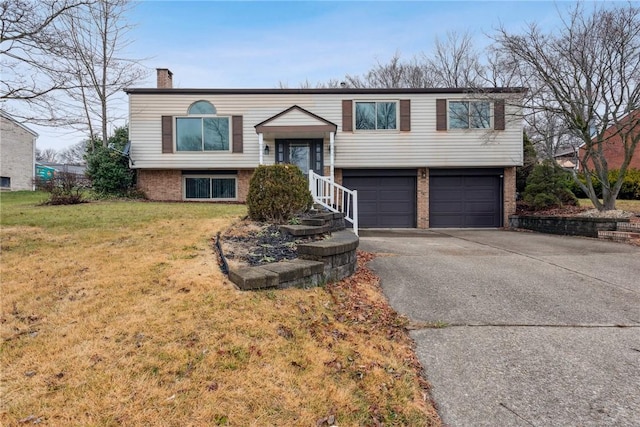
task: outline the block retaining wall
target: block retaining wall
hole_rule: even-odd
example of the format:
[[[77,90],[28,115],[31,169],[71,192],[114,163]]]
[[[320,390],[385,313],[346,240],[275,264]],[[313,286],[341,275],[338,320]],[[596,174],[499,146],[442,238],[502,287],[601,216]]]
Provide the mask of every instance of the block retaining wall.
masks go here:
[[[598,231],[616,231],[618,222],[628,222],[628,219],[595,218],[585,217],[567,217],[545,216],[527,216],[513,215],[509,217],[509,226],[513,228],[518,228],[527,229],[539,232],[554,234],[582,236],[598,238]]]
[[[357,257],[356,252],[360,239],[351,231],[342,230],[335,232],[327,239],[298,245],[298,260],[285,261],[253,267],[242,267],[229,270],[229,279],[242,290],[252,290],[272,288],[305,287],[312,287],[339,280],[349,276],[355,272],[357,264]]]

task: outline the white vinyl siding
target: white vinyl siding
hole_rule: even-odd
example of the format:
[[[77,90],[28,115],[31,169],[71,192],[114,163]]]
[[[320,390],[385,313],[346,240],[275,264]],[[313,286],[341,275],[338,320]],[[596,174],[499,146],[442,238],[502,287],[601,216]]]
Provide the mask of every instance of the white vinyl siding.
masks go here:
[[[501,131],[471,129],[442,132],[436,131],[436,99],[445,97],[449,100],[469,100],[469,94],[416,94],[412,93],[392,94],[311,94],[307,93],[281,94],[130,94],[130,138],[132,142],[131,157],[135,161],[134,168],[179,169],[248,169],[257,167],[259,161],[258,138],[254,126],[295,105],[339,126],[335,139],[335,168],[471,167],[514,166],[522,164],[522,120],[516,117],[520,110],[506,102],[506,129]],[[167,154],[161,153],[161,115],[181,116],[192,103],[204,99],[215,105],[218,116],[243,115],[243,153],[219,152],[178,152]],[[399,98],[411,101],[411,131],[407,132],[342,132],[342,101],[346,99],[362,102],[396,102]],[[296,109],[271,121],[269,125],[305,126],[319,124],[318,120]],[[263,144],[271,146],[271,153],[263,158],[266,165],[275,161],[275,139],[284,137],[266,133]],[[327,133],[314,134],[309,133],[296,136],[300,138],[324,138],[324,159],[327,166],[329,158],[329,138]],[[289,134],[286,138],[296,138]]]

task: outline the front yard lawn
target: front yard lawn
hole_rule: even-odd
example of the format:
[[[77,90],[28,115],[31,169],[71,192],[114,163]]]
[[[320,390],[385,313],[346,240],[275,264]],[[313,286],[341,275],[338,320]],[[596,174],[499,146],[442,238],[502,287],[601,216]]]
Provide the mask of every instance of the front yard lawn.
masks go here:
[[[405,321],[390,311],[373,276],[363,267],[355,277],[320,289],[240,292],[220,272],[211,244],[214,236],[245,214],[245,206],[191,203],[162,203],[123,201],[96,202],[72,206],[39,206],[43,193],[0,193],[1,236],[0,369],[0,424],[91,425],[157,425],[304,426],[327,425],[441,425],[418,373],[419,366],[405,330]]]

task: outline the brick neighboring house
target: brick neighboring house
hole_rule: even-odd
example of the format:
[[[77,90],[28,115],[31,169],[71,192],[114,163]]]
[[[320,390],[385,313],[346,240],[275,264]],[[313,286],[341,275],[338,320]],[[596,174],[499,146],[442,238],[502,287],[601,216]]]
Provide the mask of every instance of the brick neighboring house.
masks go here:
[[[38,134],[17,121],[8,114],[0,110],[0,190],[5,191],[30,190],[34,190],[35,162],[35,153],[36,141]]]
[[[616,134],[621,127],[627,135],[630,133],[629,127],[632,127],[636,134],[640,132],[640,110],[635,110],[622,119],[618,125],[613,125],[606,129],[603,136],[603,155],[607,159],[608,170],[619,169],[625,156],[624,150],[625,150],[621,135]],[[632,159],[628,168],[640,169],[640,143],[635,148]],[[579,159],[584,158],[585,150],[582,145],[579,150]],[[584,166],[578,159],[579,169],[584,172]]]
[[[132,88],[125,90],[129,97],[129,129],[131,167],[138,170],[138,186],[150,199],[184,201],[245,201],[252,172],[260,164],[289,163],[297,165],[306,173],[311,170],[351,189],[358,190],[360,227],[430,228],[441,227],[498,227],[507,225],[509,215],[515,212],[515,167],[522,164],[522,120],[518,103],[509,99],[522,99],[524,88],[486,88],[480,93],[466,89],[363,89],[345,88],[323,89],[185,89],[172,87],[172,73],[167,69],[158,69],[157,88]]]

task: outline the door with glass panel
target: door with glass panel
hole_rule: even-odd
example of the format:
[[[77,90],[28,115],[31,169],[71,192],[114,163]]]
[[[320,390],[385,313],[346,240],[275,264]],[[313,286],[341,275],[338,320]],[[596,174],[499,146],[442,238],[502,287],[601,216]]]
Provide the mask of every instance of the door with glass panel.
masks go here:
[[[304,175],[308,175],[309,170],[315,170],[313,171],[323,176],[323,139],[292,139],[290,140],[276,140],[276,162],[293,164],[300,168]]]

